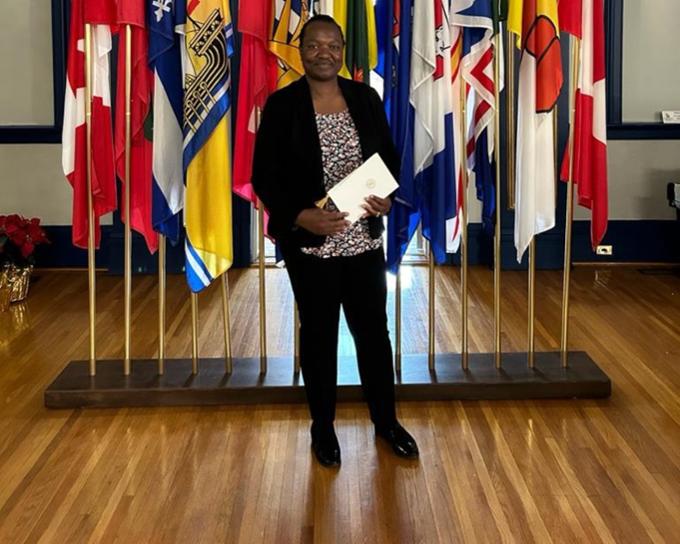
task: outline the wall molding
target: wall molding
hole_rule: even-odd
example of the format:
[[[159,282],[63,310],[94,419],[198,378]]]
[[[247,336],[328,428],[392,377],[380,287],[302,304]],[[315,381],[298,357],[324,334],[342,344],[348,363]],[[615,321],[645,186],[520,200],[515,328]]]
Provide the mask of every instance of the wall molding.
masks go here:
[[[680,220],[611,220],[609,224],[607,233],[602,243],[614,247],[614,256],[599,256],[594,253],[590,245],[590,221],[574,221],[573,233],[572,262],[577,263],[680,263]],[[45,226],[51,244],[37,247],[37,266],[44,268],[87,268],[87,251],[73,246],[71,242],[71,226]],[[537,237],[537,268],[546,270],[563,268],[564,231],[557,227]],[[96,256],[96,266],[107,269],[110,274],[122,274],[123,234],[115,231],[112,225],[102,226],[102,245]],[[492,240],[483,233],[479,222],[468,226],[470,265],[493,266]],[[133,274],[155,274],[157,270],[157,255],[150,255],[141,236],[133,232]],[[502,229],[502,266],[504,270],[522,270],[527,268],[527,255],[520,264],[516,260],[512,227]],[[184,259],[182,240],[177,246],[167,245],[167,273],[183,273]],[[459,253],[448,257],[447,264],[458,266],[460,261]],[[251,266],[248,260],[235,263],[234,268]]]

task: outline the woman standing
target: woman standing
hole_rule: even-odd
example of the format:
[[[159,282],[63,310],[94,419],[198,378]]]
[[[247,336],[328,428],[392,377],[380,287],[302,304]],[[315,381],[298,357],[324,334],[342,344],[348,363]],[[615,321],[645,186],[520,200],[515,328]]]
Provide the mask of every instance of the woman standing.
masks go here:
[[[252,182],[255,190],[269,212],[268,233],[279,242],[291,282],[300,317],[300,361],[312,420],[311,433],[313,450],[319,462],[326,466],[340,465],[340,449],[333,425],[335,416],[339,317],[342,306],[355,343],[362,386],[376,434],[389,443],[396,454],[409,458],[418,457],[416,441],[398,422],[396,417],[391,345],[387,328],[385,259],[382,247],[383,216],[390,211],[391,199],[372,196],[366,199],[364,218],[352,224],[331,204],[322,210],[314,205],[326,195],[327,190],[377,152],[398,180],[400,160],[394,147],[380,97],[370,86],[338,77],[343,61],[344,40],[341,29],[331,17],[320,15],[312,18],[302,27],[300,49],[305,76],[270,96],[263,111],[255,148]]]

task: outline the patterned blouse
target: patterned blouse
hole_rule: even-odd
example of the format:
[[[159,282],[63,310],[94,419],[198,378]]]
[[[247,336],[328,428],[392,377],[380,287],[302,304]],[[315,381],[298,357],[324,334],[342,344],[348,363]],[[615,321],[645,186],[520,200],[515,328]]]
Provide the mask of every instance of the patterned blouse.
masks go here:
[[[359,137],[348,109],[338,113],[316,114],[316,122],[321,146],[325,188],[327,191],[363,163]],[[318,247],[304,247],[300,249],[303,253],[323,258],[357,255],[364,252],[380,248],[383,244],[382,237],[374,239],[370,237],[367,219],[361,219],[354,223],[343,232],[327,236],[324,244]],[[324,209],[331,211],[337,211],[335,205],[329,200]]]

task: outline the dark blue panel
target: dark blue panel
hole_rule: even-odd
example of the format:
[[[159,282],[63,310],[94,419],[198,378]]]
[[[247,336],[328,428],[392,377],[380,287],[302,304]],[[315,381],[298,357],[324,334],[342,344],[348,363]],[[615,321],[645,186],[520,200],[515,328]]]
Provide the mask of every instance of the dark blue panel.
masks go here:
[[[603,256],[595,255],[590,245],[590,223],[586,221],[579,221],[574,223],[572,252],[573,262],[665,262],[676,263],[680,262],[680,220],[650,220],[628,221],[615,220],[609,222],[607,232],[601,244],[613,246],[613,256]]]
[[[36,266],[46,268],[87,268],[87,250],[75,247],[72,243],[72,230],[70,225],[65,226],[43,226],[51,243],[36,247]],[[109,268],[109,250],[111,231],[111,226],[102,226],[101,247],[96,253],[95,261],[98,268]]]
[[[680,220],[653,220],[625,221],[618,220],[609,222],[608,230],[602,244],[613,246],[614,256],[598,256],[592,250],[590,242],[590,221],[574,221],[573,232],[572,262],[657,262],[680,263]],[[45,226],[51,244],[36,249],[37,267],[87,267],[87,251],[71,246],[71,226]],[[561,269],[563,263],[564,241],[563,230],[554,229],[537,237],[537,268],[542,269]],[[103,226],[102,231],[102,247],[97,253],[96,263],[98,267],[107,268],[114,274],[122,274],[123,233],[115,233],[112,226]],[[491,241],[483,234],[480,224],[470,224],[469,229],[469,252],[471,265],[492,265]],[[149,255],[142,237],[133,232],[133,269],[135,273],[157,273],[157,255]],[[526,269],[526,254],[521,265],[516,262],[512,225],[508,225],[502,232],[502,257],[503,269]],[[167,269],[169,273],[182,273],[184,264],[183,240],[175,247],[167,246]],[[458,266],[460,261],[459,254],[449,256],[448,263]]]
[[[680,125],[666,125],[659,123],[625,123],[614,125],[608,125],[607,130],[607,136],[609,140],[655,140],[680,139]]]

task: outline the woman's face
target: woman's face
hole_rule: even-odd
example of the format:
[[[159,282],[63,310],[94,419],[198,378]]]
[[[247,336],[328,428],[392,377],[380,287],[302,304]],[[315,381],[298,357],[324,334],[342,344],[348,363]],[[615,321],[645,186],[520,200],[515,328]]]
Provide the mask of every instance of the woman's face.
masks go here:
[[[323,22],[315,22],[306,29],[303,43],[300,49],[302,62],[307,76],[313,79],[321,81],[327,81],[336,77],[342,66],[344,44],[340,33],[334,24]]]

